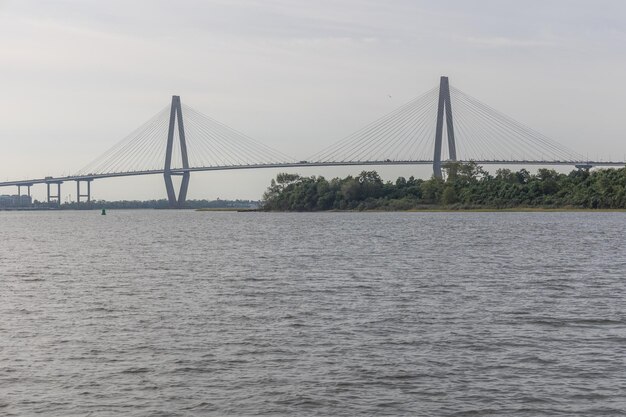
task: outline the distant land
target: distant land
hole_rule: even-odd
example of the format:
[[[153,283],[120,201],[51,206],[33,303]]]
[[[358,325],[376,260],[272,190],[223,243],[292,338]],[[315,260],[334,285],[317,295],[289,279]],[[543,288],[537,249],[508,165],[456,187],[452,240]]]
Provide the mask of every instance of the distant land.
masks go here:
[[[611,211],[626,210],[626,168],[610,169],[576,169],[566,174],[543,168],[532,174],[526,169],[515,171],[507,169],[497,169],[493,175],[475,163],[454,163],[445,164],[445,179],[431,178],[426,180],[422,179],[399,177],[395,182],[383,181],[376,171],[363,171],[358,175],[328,180],[322,176],[301,176],[297,174],[280,173],[271,183],[261,200],[187,200],[183,208],[212,211],[228,210],[245,211],[459,211],[553,211],[574,210]],[[86,203],[65,202],[59,206],[37,201],[23,201],[14,196],[0,196],[0,210],[97,209],[169,209],[168,199],[139,201],[133,200],[113,201],[99,200]]]
[[[261,209],[268,211],[316,211],[339,210],[377,211],[425,210],[523,210],[527,211],[548,210],[626,210],[626,168],[612,169],[576,169],[565,175],[550,169],[539,169],[534,175],[524,168],[515,172],[508,169],[498,169],[494,176],[475,163],[455,163],[445,164],[445,179],[432,178],[427,180],[400,177],[394,182],[384,182],[376,171],[363,171],[356,177],[351,176],[329,180],[319,176],[303,177],[296,174],[279,173],[264,195]]]
[[[56,209],[64,210],[81,209],[165,209],[169,208],[168,200],[164,199],[140,201],[134,200],[110,201],[102,200],[93,201],[89,203],[81,202],[78,208],[76,202],[68,202],[64,203],[59,206],[54,205],[50,206],[46,203],[35,200],[32,204],[19,206],[12,204],[10,199],[6,199],[7,204],[4,205],[0,204],[0,210],[40,210]],[[260,206],[261,202],[252,200],[218,200],[186,200],[184,208],[193,209],[256,209]]]

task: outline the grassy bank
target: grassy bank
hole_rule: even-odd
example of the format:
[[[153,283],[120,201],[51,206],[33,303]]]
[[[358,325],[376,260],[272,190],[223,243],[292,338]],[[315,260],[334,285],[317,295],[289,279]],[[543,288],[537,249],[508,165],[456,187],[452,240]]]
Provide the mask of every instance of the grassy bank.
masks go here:
[[[503,208],[417,208],[401,210],[367,209],[363,210],[351,209],[342,210],[338,209],[322,210],[314,211],[316,212],[339,213],[396,213],[400,212],[405,213],[462,213],[495,213],[499,212],[520,213],[560,213],[571,212],[594,213],[626,213],[626,209],[595,209],[573,208],[539,208],[535,207]],[[277,213],[294,212],[285,210],[249,210],[270,213]],[[307,213],[311,211],[296,211],[296,212]],[[196,210],[199,211],[212,211],[210,210]]]
[[[229,207],[225,208],[199,208],[194,211],[207,212],[250,212],[259,211],[258,209],[250,208],[244,208]]]

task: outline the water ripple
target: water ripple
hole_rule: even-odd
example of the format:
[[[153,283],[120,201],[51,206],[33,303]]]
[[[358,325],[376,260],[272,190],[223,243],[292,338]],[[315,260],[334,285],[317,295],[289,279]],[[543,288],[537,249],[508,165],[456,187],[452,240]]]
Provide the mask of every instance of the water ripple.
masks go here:
[[[623,415],[626,408],[626,311],[624,270],[626,265],[625,221],[620,213],[322,213],[316,214],[214,213],[183,211],[110,211],[107,217],[88,212],[0,212],[0,415],[36,415],[91,416],[320,415],[426,415],[449,416]]]

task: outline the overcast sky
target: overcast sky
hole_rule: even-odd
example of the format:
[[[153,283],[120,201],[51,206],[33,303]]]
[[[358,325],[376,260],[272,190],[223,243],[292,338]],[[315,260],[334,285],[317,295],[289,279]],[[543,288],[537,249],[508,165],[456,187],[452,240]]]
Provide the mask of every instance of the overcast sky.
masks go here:
[[[478,0],[474,1],[262,0],[136,0],[60,0],[56,1],[0,0],[0,181],[75,173],[168,104],[173,94],[181,95],[183,102],[299,160],[340,139],[436,85],[441,75],[449,75],[451,84],[580,153],[595,158],[624,160],[626,149],[624,124],[626,89],[626,2],[622,0]],[[192,174],[189,198],[259,198],[276,171],[253,171]],[[161,176],[97,181],[93,187],[96,199],[165,198]],[[387,180],[399,175],[430,176],[429,168],[408,167],[379,169]],[[300,174],[333,176],[359,172],[359,168],[315,169],[299,169]],[[76,193],[74,183],[63,189],[64,199]],[[43,196],[44,186],[35,187],[35,196]],[[0,193],[14,193],[14,189],[0,189]]]

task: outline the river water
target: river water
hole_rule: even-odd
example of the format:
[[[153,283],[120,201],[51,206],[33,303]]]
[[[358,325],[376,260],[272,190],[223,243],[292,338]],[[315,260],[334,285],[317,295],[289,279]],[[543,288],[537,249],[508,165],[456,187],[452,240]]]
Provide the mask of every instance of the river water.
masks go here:
[[[0,415],[110,416],[301,415],[418,415],[448,416],[625,415],[626,407],[626,213],[251,213],[135,210],[100,212],[0,212]]]

